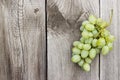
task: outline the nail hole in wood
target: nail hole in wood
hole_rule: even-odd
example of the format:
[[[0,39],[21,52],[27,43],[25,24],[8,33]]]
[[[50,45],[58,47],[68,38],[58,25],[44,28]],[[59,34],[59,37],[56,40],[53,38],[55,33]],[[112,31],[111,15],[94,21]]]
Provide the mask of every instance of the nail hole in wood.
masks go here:
[[[35,10],[34,8],[34,13],[36,13],[40,10],[37,8]]]

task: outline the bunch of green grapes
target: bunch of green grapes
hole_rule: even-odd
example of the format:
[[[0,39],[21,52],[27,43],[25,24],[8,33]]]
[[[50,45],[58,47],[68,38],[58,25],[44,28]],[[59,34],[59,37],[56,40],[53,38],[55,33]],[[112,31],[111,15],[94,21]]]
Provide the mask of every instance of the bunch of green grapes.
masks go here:
[[[112,18],[111,18],[109,23],[105,21],[100,18],[96,18],[94,15],[90,15],[88,19],[89,20],[87,20],[83,22],[81,27],[80,28],[80,29],[82,36],[79,41],[75,41],[73,42],[72,55],[72,59],[71,57],[72,62],[76,63],[86,71],[90,71],[90,66],[91,62],[95,59],[96,55],[100,53],[100,50],[103,55],[104,55],[108,54],[111,49],[112,51],[113,46],[113,42],[115,38],[114,37],[106,28],[107,27],[110,25],[111,21]]]

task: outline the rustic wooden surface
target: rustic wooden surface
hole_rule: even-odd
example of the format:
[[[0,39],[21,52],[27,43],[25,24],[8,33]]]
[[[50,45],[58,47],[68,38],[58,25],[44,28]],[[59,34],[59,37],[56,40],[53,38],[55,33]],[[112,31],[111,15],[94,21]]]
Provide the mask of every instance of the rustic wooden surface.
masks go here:
[[[85,20],[89,14],[89,13],[92,13],[98,16],[99,16],[99,0],[92,0],[94,1],[88,0],[48,0],[48,21],[47,25],[48,35],[48,72],[48,80],[99,80],[99,56],[95,59],[91,66],[91,72],[86,73],[78,66],[77,65],[72,63],[71,60],[71,50],[72,44],[74,40],[79,40],[80,34],[80,33],[79,29],[81,25],[81,21]],[[87,12],[88,14],[84,14]]]
[[[119,71],[120,64],[119,59],[120,61],[119,53],[120,45],[119,47],[120,41],[120,34],[119,36],[120,27],[119,29],[120,23],[120,8],[120,4],[119,6],[120,0],[64,0],[0,0],[0,80],[120,80],[120,69]],[[91,71],[87,73],[85,72],[76,65],[71,62],[71,54],[72,42],[75,40],[79,40],[80,36],[79,27],[81,26],[81,22],[87,19],[87,18],[90,13],[94,14],[99,17],[99,16],[108,21],[109,21],[109,14],[111,9],[114,9],[114,13],[112,25],[108,28],[111,32],[116,38],[116,40],[114,44],[114,48],[110,53],[109,55],[103,57],[102,55],[98,56],[97,57],[93,62],[91,65]]]
[[[114,43],[114,49],[106,56],[105,57],[101,55],[100,58],[100,80],[120,80],[120,33],[119,35],[120,30],[119,25],[120,27],[120,16],[119,18],[120,14],[120,4],[119,6],[120,0],[101,0],[100,9],[101,7],[101,14],[100,16],[104,19],[109,21],[109,15],[110,9],[113,9],[114,11],[113,19],[112,24],[110,27],[107,28],[112,32],[110,33],[114,35],[116,39]]]
[[[120,0],[92,0],[94,1],[86,0],[48,0],[48,22],[47,26],[48,32],[48,73],[48,80],[119,80],[119,75],[120,77],[119,70],[119,48],[120,48],[118,44],[119,44],[119,34],[118,34],[120,30],[119,27],[119,10],[120,12],[119,5]],[[99,18],[99,16],[108,21],[109,21],[109,14],[111,9],[114,9],[114,13],[112,25],[108,28],[111,32],[116,38],[116,40],[114,44],[114,48],[113,51],[111,51],[109,55],[104,57],[102,55],[96,58],[96,60],[92,63],[91,68],[91,72],[87,73],[83,72],[78,66],[70,62],[71,55],[71,49],[72,43],[74,40],[78,40],[79,30],[80,25],[81,25],[79,21],[83,21],[85,19],[81,18],[81,17],[84,12],[95,13]],[[83,16],[84,18],[86,17],[84,16]]]
[[[46,80],[46,44],[45,19],[45,1],[43,0],[0,0],[0,80]]]

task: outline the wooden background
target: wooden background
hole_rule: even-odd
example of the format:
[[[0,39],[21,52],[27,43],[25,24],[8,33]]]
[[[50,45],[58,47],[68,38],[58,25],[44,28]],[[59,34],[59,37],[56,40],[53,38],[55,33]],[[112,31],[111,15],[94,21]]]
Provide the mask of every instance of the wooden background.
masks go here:
[[[120,33],[119,35],[120,29],[120,4],[119,6],[120,0],[64,0],[0,0],[0,80],[120,80],[120,45]],[[112,25],[108,28],[111,32],[114,36],[115,34],[116,39],[114,43],[114,49],[106,56],[98,55],[91,65],[91,71],[89,72],[85,72],[79,68],[80,67],[75,64],[74,64],[70,61],[71,57],[71,52],[72,42],[75,40],[79,40],[80,36],[79,27],[81,26],[81,22],[87,19],[89,14],[91,13],[108,21],[109,21],[109,14],[111,9],[113,9],[114,13]]]

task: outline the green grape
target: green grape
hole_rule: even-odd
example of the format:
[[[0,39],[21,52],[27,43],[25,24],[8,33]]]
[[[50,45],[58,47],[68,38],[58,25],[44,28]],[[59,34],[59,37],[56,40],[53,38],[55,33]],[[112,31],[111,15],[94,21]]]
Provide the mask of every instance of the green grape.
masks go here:
[[[109,42],[113,42],[115,39],[116,38],[112,35],[110,35],[106,37],[106,41]]]
[[[93,38],[89,38],[88,41],[89,39],[88,44],[91,44],[93,40]]]
[[[95,29],[94,25],[90,24],[86,24],[85,26],[86,30],[91,31],[93,31]]]
[[[93,35],[95,35],[99,32],[95,29],[92,31]]]
[[[101,33],[102,38],[103,37],[106,37],[110,35],[110,32],[108,30],[104,29]]]
[[[87,39],[88,37],[89,39],[89,35],[88,31],[84,30],[82,33],[82,37]]]
[[[101,18],[99,18],[96,20],[96,24],[99,26],[101,26],[101,25],[103,21]]]
[[[85,42],[87,44],[91,44],[93,40],[93,38],[88,38],[90,39],[86,39]]]
[[[84,44],[83,47],[84,50],[89,50],[91,47],[91,45],[89,44]]]
[[[97,39],[93,39],[92,44],[93,47],[96,47],[97,45]]]
[[[109,43],[106,45],[110,48],[108,49],[111,50],[113,49],[113,43]]]
[[[85,41],[85,40],[82,36],[80,39],[80,42],[84,43]]]
[[[102,54],[104,55],[108,54],[109,50],[109,47],[108,46],[104,46],[102,49]]]
[[[83,31],[84,29],[84,27],[82,25],[80,28],[80,31]]]
[[[78,46],[79,49],[82,49],[83,47],[83,43],[79,43]]]
[[[82,26],[86,26],[84,25],[89,24],[89,21],[83,21],[82,24]]]
[[[89,58],[85,58],[86,63],[91,64],[92,60],[88,57]]]
[[[80,61],[81,59],[80,55],[73,55],[71,59],[72,61],[72,62],[76,63]]]
[[[98,48],[103,48],[101,47],[105,46],[106,43],[104,38],[100,38],[97,40],[97,44]]]
[[[98,32],[96,29],[92,31],[94,37],[97,37],[99,33]]]
[[[105,21],[102,22],[100,27],[103,28],[107,27],[108,25],[109,24]]]
[[[88,31],[89,37],[93,37],[93,35],[90,31],[89,33]]]
[[[89,39],[86,39],[85,42],[85,44],[88,44],[89,43]]]
[[[72,56],[76,54],[72,53]]]
[[[94,15],[90,15],[88,19],[90,23],[95,24],[96,24],[96,20],[97,20],[95,16]]]
[[[85,50],[82,50],[81,52],[81,56],[82,58],[86,58],[87,57],[89,52]]]
[[[82,67],[84,63],[84,60],[82,58],[78,63],[78,65]]]
[[[100,52],[100,49],[99,48],[95,48],[97,54],[101,53]]]
[[[77,47],[80,42],[81,41],[74,41],[73,44],[73,46]]]
[[[91,49],[89,53],[89,57],[92,59],[94,59],[96,56],[96,50],[95,49]]]
[[[72,52],[75,54],[80,54],[81,50],[79,48],[75,47],[73,49],[72,47]]]
[[[100,18],[96,18],[94,15],[90,15],[88,19],[88,22],[87,20],[83,22],[80,28],[81,34],[82,37],[81,37],[79,41],[74,41],[73,44],[72,53],[72,57],[71,59],[73,63],[76,63],[86,71],[90,71],[90,65],[92,62],[92,61],[96,56],[98,54],[101,52],[104,55],[108,54],[109,50],[112,50],[113,46],[113,42],[115,39],[115,37],[114,36],[110,34],[110,32],[106,29],[109,24],[110,26],[111,21],[111,17],[110,20],[110,22],[108,23]]]
[[[90,65],[88,63],[84,63],[83,65],[83,69],[88,72],[89,70],[90,72]]]

